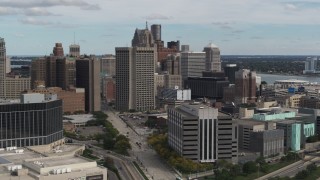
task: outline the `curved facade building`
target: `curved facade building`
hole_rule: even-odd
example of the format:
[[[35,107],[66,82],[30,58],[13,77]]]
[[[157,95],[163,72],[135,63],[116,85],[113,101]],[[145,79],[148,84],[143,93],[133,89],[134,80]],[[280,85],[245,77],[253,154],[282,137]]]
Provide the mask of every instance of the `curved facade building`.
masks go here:
[[[25,99],[21,99],[21,103],[0,103],[0,148],[10,147],[15,146],[17,147],[43,145],[48,144],[57,141],[63,138],[62,117],[63,113],[62,106],[62,100],[52,100],[46,101],[43,94],[27,94],[23,95],[29,98]]]

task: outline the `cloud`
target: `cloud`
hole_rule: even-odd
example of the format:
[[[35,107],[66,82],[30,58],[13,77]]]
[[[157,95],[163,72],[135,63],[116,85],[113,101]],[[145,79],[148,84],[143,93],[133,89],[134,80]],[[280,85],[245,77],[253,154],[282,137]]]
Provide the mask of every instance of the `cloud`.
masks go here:
[[[16,11],[13,9],[12,8],[0,7],[0,16],[9,15],[16,14]]]
[[[173,18],[171,17],[166,16],[159,14],[151,14],[145,17],[147,18],[145,19],[150,20],[168,20]]]
[[[24,24],[40,26],[44,26],[56,28],[74,28],[79,26],[80,25],[74,24],[66,24],[59,22],[55,22],[44,20],[37,19],[30,17],[22,19],[19,20],[19,21]]]
[[[25,37],[25,35],[21,33],[14,33],[16,34],[12,34],[16,37],[21,38]]]
[[[285,5],[285,9],[290,10],[296,10],[297,8],[297,6],[293,4],[288,4],[290,3],[286,4]]]
[[[79,7],[84,10],[96,10],[100,9],[100,6],[96,4],[90,4],[82,0],[29,0],[31,1],[23,0],[17,0],[13,1],[7,1],[1,2],[1,6],[3,7],[22,8],[44,7],[64,6],[70,6]]]
[[[32,7],[34,8],[30,8],[24,11],[24,14],[27,16],[56,16],[56,14],[54,14],[42,8],[36,7]]]
[[[51,25],[52,23],[48,21],[45,21],[36,19],[29,17],[30,18],[21,19],[20,22],[22,22],[24,24],[37,25],[44,26]]]
[[[244,32],[246,31],[240,30],[234,30],[230,33],[237,34],[239,34]]]
[[[233,23],[227,22],[212,22],[211,24],[218,27],[222,29],[233,29],[232,24]]]
[[[257,39],[255,40],[259,39],[263,39],[263,37],[258,36],[254,36],[250,38],[253,39]]]

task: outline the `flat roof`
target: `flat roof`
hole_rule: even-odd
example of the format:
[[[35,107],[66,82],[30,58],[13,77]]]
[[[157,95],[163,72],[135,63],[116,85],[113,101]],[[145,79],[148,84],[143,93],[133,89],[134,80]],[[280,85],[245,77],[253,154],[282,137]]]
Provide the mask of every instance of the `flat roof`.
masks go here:
[[[63,157],[59,157],[45,158],[41,159],[41,162],[44,163],[44,166],[47,167],[61,166],[65,166],[73,164],[84,163],[89,162],[91,162],[80,157],[72,156],[71,156],[67,158]],[[29,161],[29,163],[33,163],[33,161]]]
[[[296,79],[288,79],[286,80],[275,80],[275,83],[309,83],[309,81],[300,80]]]
[[[82,114],[78,115],[69,115],[63,116],[64,118],[63,122],[69,122],[69,121],[73,123],[85,123],[89,121],[90,120],[91,120],[95,119],[92,114]],[[65,119],[65,118],[69,118],[70,119]]]
[[[265,121],[261,121],[250,119],[244,119],[246,120],[242,119],[238,119],[240,120],[236,120],[237,123],[241,125],[264,125],[265,123]]]

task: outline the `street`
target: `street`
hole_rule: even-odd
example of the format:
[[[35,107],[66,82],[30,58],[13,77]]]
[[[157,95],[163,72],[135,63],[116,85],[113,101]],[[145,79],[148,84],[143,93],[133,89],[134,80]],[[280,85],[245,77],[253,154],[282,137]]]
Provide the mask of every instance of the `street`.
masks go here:
[[[130,144],[131,142],[132,150],[128,153],[130,153],[131,157],[137,159],[138,163],[142,164],[146,173],[146,175],[156,180],[168,180],[175,179],[177,176],[165,162],[163,162],[154,150],[148,147],[147,140],[147,136],[144,136],[136,134],[131,128],[127,127],[126,123],[122,121],[122,119],[118,117],[118,115],[113,113],[112,111],[106,111],[105,113],[107,114],[109,118],[108,119],[113,125],[120,133],[125,135],[128,131],[129,132],[128,137],[130,140]]]

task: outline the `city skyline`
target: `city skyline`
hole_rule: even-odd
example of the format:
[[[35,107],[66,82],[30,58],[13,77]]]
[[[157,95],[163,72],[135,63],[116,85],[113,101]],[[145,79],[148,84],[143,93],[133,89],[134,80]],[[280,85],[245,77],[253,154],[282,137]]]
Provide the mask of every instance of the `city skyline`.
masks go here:
[[[133,29],[145,27],[145,21],[148,21],[149,29],[151,24],[162,24],[162,38],[165,42],[174,40],[180,40],[181,44],[189,44],[192,51],[201,51],[204,46],[210,42],[216,44],[220,49],[222,55],[318,55],[320,51],[320,36],[317,31],[320,25],[320,21],[316,18],[320,8],[320,2],[310,0],[300,1],[270,0],[271,1],[253,0],[238,1],[234,0],[228,1],[206,0],[198,1],[184,0],[175,0],[165,3],[159,3],[155,6],[156,1],[139,0],[135,1],[111,1],[93,0],[88,2],[81,0],[44,0],[40,1],[32,0],[23,1],[19,0],[13,1],[1,0],[0,15],[2,33],[1,37],[6,39],[8,55],[50,55],[54,42],[62,42],[64,49],[68,49],[69,45],[75,43],[81,45],[81,53],[90,54],[115,54],[114,47],[125,47],[130,46]]]

